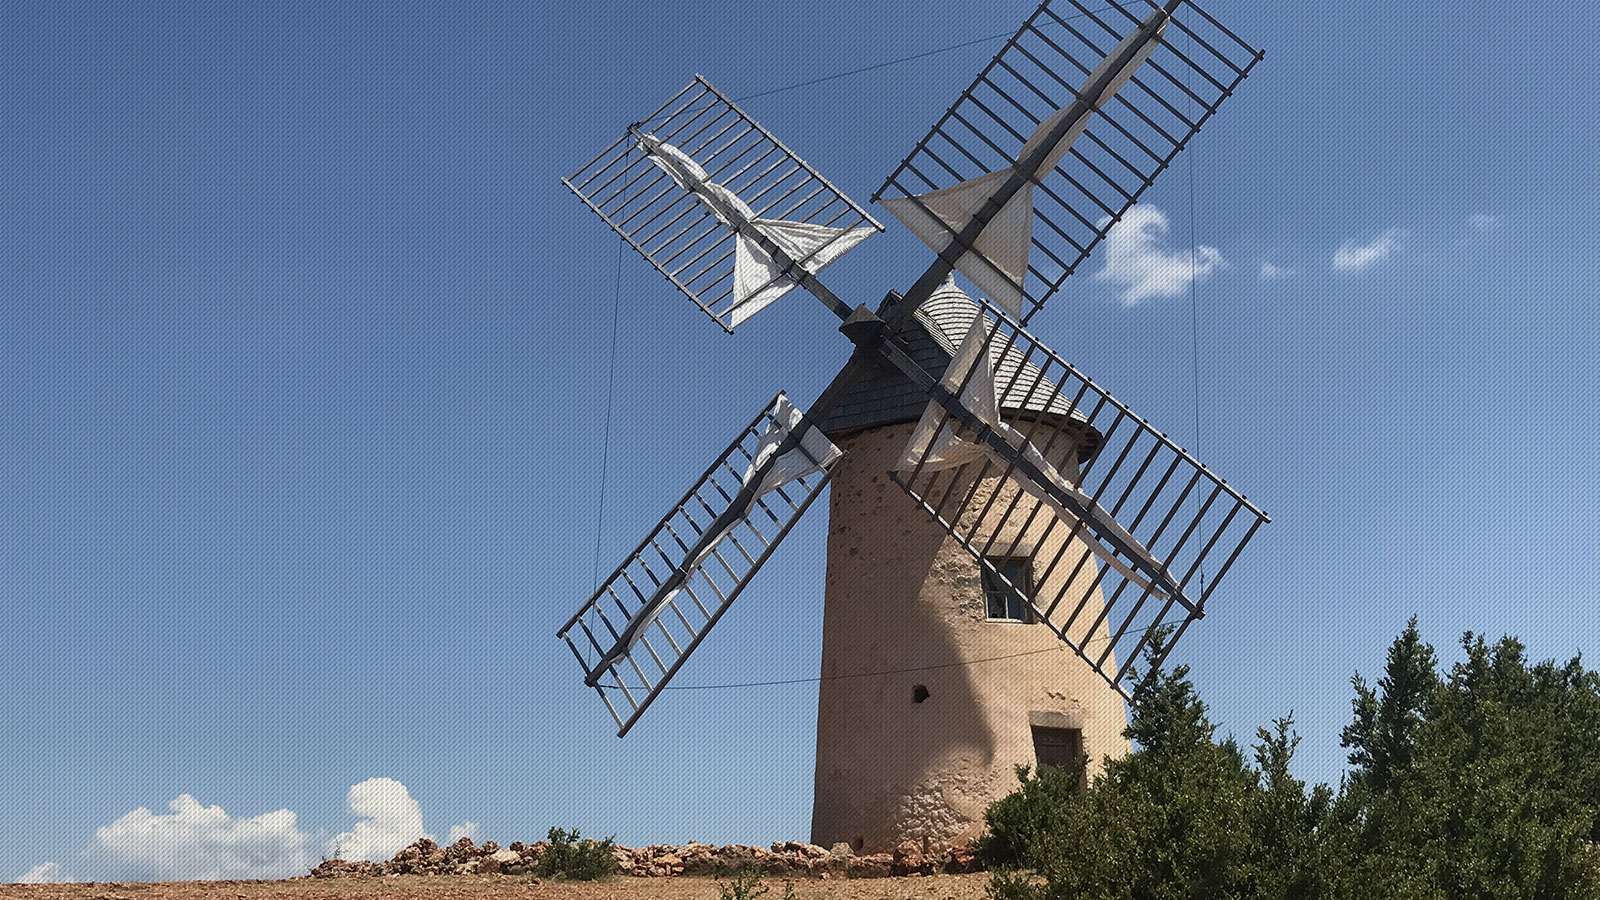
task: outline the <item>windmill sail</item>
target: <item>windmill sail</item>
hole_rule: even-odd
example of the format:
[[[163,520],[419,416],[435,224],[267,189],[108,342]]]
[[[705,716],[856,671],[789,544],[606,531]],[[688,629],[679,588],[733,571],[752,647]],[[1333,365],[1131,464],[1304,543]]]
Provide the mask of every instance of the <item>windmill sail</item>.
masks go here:
[[[1024,282],[1032,239],[1033,195],[1032,184],[1053,171],[1088,124],[1090,116],[1124,85],[1160,42],[1170,14],[1166,9],[1157,9],[1094,69],[1073,102],[1059,108],[1037,126],[1010,167],[944,189],[881,201],[890,212],[935,251],[944,251],[1000,193],[1013,173],[1024,181],[981,229],[954,267],[1015,318],[1021,316]]]
[[[1126,696],[1128,664],[1137,657],[1150,626],[1175,621],[1183,627],[1203,614],[1204,603],[1266,515],[1180,448],[987,303],[980,307],[948,283],[925,307],[921,317],[953,347],[953,358],[892,476],[998,579],[993,559],[1032,554],[1040,569],[1034,594],[1022,596],[1035,614]]]
[[[983,293],[1015,316],[1021,316],[1034,212],[1032,191],[1026,184],[1001,206],[955,263],[954,268],[973,282]],[[898,198],[883,198],[880,202],[917,237],[938,253],[959,239],[965,225],[974,220],[1003,188],[1014,170],[1008,169],[980,176],[949,188]]]
[[[698,78],[643,121],[630,126],[625,134],[564,182],[634,248],[728,332],[883,227],[702,78]]]
[[[1231,93],[1261,56],[1192,4],[1170,0],[1160,7],[1142,0],[1143,17],[1127,9],[1092,10],[1077,0],[1061,3],[1046,0],[878,191],[876,199],[941,257],[906,297],[920,304],[952,268],[1024,325]]]
[[[624,735],[709,631],[824,486],[828,470],[842,453],[781,392],[739,436],[666,517],[559,632],[583,667],[587,683],[598,690]]]
[[[691,193],[721,221],[736,232],[733,301],[728,309],[729,325],[735,327],[789,291],[797,283],[767,247],[776,246],[776,250],[813,275],[876,232],[872,227],[836,228],[810,223],[758,217],[751,207],[725,186],[714,182],[699,164],[676,147],[648,133],[636,134],[641,149],[683,189]]]
[[[937,472],[987,457],[997,465],[1007,465],[1011,458],[995,446],[982,441],[961,420],[975,418],[980,425],[999,435],[1005,445],[1020,455],[1040,478],[1022,476],[1015,479],[1020,488],[1051,507],[1061,519],[1075,518],[1111,535],[1130,556],[1142,563],[1147,575],[1140,575],[1088,529],[1079,528],[1074,535],[1093,553],[1134,585],[1160,600],[1177,590],[1154,557],[1131,536],[1098,503],[1078,490],[1025,436],[1000,417],[995,375],[988,350],[989,333],[984,318],[976,316],[940,383],[957,399],[954,412],[936,400],[930,401],[904,451],[896,471]]]

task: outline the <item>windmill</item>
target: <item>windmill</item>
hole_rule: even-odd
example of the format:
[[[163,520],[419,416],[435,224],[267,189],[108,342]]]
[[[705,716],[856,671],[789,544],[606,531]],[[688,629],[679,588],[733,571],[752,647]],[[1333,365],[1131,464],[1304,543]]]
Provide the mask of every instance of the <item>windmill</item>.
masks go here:
[[[819,280],[823,269],[884,227],[700,76],[563,182],[657,269],[728,332],[798,286],[836,313],[852,357],[805,411],[777,393],[558,632],[625,736],[830,481],[831,511],[813,841],[879,847],[905,838],[952,839],[998,794],[1029,737],[1040,763],[1086,752],[1084,736],[1120,733],[1138,659],[1157,624],[1176,624],[1166,651],[1196,618],[1266,515],[1166,436],[1035,338],[1025,327],[1262,57],[1198,6],[1178,0],[1092,10],[1076,0],[1045,0],[872,197],[936,254],[905,292],[891,291],[873,308],[847,303]],[[1004,665],[977,680],[961,673],[976,660]]]

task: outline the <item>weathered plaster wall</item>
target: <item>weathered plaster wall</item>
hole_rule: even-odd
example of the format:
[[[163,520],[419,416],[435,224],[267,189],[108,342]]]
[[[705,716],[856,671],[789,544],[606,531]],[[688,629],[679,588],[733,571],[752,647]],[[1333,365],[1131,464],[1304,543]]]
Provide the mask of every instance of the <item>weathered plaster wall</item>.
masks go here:
[[[832,476],[812,841],[827,847],[842,840],[870,853],[910,840],[932,847],[977,834],[986,805],[1016,788],[1015,764],[1035,762],[1030,721],[1081,729],[1093,773],[1104,756],[1126,753],[1124,704],[1119,696],[1044,625],[987,621],[978,565],[886,474],[909,438],[911,424],[868,430],[838,441],[847,452]],[[1035,557],[1049,559],[1061,546],[1055,537],[1032,550]],[[928,692],[923,703],[912,699],[919,684]],[[1021,534],[1022,548],[1038,543],[1034,535]]]

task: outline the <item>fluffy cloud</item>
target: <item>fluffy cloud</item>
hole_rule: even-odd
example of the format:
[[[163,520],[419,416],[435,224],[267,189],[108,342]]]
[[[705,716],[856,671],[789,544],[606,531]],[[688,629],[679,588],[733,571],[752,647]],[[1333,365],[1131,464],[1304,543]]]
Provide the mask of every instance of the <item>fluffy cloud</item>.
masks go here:
[[[1094,277],[1120,287],[1118,297],[1123,304],[1130,306],[1151,298],[1178,296],[1194,282],[1208,276],[1217,268],[1225,264],[1220,252],[1214,247],[1198,246],[1192,251],[1165,249],[1163,240],[1169,228],[1168,219],[1156,206],[1135,205],[1107,234],[1104,266]]]
[[[329,853],[343,859],[379,861],[389,859],[398,851],[421,837],[433,837],[424,833],[419,805],[401,782],[379,776],[350,787],[347,801],[351,811],[362,818],[351,831],[342,833],[328,842],[327,847]]]
[[[446,845],[453,844],[462,837],[467,837],[476,842],[480,835],[480,824],[469,820],[465,822],[450,826],[446,840]]]
[[[306,874],[318,860],[314,850],[321,836],[300,829],[295,812],[283,809],[252,817],[233,817],[218,805],[207,806],[185,793],[170,801],[164,814],[140,807],[97,830],[74,868],[77,878],[52,861],[35,866],[17,880],[22,884],[98,880],[160,881],[282,878]],[[402,783],[389,778],[373,778],[350,787],[346,798],[350,809],[359,819],[352,829],[326,842],[324,852],[351,860],[385,860],[420,837],[433,837],[424,833],[419,805]],[[451,840],[467,835],[477,840],[479,824],[467,821],[450,828]]]
[[[17,883],[24,884],[41,884],[74,882],[76,878],[65,872],[56,862],[48,861],[32,868],[26,873],[17,879]]]
[[[1337,271],[1360,272],[1394,254],[1398,249],[1405,232],[1397,228],[1391,228],[1369,242],[1362,243],[1354,239],[1347,239],[1340,246],[1332,259],[1332,268]]]
[[[1295,276],[1299,273],[1293,269],[1276,266],[1270,262],[1262,261],[1259,273],[1259,281],[1273,281],[1287,279]]]
[[[119,878],[157,881],[238,878],[279,878],[306,873],[313,863],[308,847],[309,836],[298,828],[295,813],[286,808],[249,818],[232,818],[219,806],[204,806],[186,793],[169,802],[167,814],[157,814],[141,807],[98,829],[87,853],[115,865]]]
[[[1502,222],[1497,216],[1479,212],[1468,217],[1467,223],[1470,228],[1478,232],[1487,234],[1497,230]]]

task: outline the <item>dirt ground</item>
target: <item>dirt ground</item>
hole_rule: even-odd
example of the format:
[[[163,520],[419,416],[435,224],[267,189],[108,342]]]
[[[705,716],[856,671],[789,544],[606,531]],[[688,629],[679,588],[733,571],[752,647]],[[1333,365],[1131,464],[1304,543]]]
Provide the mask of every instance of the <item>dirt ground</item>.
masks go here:
[[[685,875],[668,878],[618,877],[597,883],[542,882],[534,885],[528,877],[512,876],[406,876],[323,879],[303,878],[275,881],[236,881],[152,883],[103,883],[0,886],[0,900],[216,900],[334,900],[338,898],[370,898],[374,900],[720,900],[720,885],[710,877]],[[795,880],[793,894],[797,900],[982,900],[989,878],[984,872],[971,874],[849,879]],[[785,878],[769,877],[761,884],[770,889],[760,900],[783,900]]]

